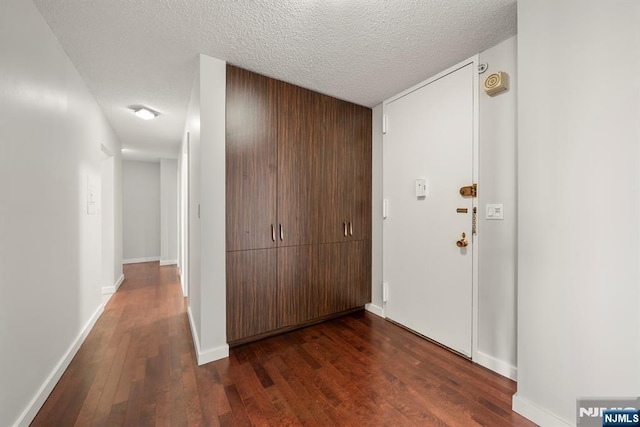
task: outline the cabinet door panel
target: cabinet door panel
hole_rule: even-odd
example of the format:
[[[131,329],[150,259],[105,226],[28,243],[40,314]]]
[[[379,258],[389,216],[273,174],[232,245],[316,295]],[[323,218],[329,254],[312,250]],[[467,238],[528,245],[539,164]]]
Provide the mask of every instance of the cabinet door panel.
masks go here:
[[[276,226],[277,113],[275,86],[271,79],[233,66],[227,66],[226,115],[226,238],[227,250],[239,250],[275,247],[276,243],[272,238],[271,226]]]
[[[321,203],[319,226],[320,242],[324,243],[345,241],[349,237],[344,235],[345,224],[349,222],[349,198],[351,192],[349,186],[354,183],[347,182],[349,168],[353,167],[348,150],[350,136],[351,116],[353,105],[324,95],[321,102],[321,153],[318,172],[320,183],[318,187]]]
[[[315,169],[318,158],[319,131],[318,108],[320,94],[283,82],[277,82],[279,110],[278,125],[278,177],[277,208],[278,224],[283,226],[282,240],[278,235],[278,246],[285,246],[310,244],[317,242],[318,220],[318,182]]]
[[[350,166],[346,171],[347,176],[344,180],[352,184],[348,188],[347,204],[349,212],[348,217],[352,224],[353,235],[349,236],[354,240],[371,240],[372,178],[372,123],[371,110],[364,107],[354,106],[354,113],[352,117],[353,126],[348,130],[352,132],[348,146],[348,155]]]
[[[371,240],[358,241],[350,242],[348,252],[352,262],[348,263],[347,270],[348,283],[347,290],[347,300],[350,308],[363,306],[371,301],[371,290],[372,286],[371,269]]]
[[[256,335],[275,329],[277,321],[277,304],[276,249],[227,252],[226,260],[227,278],[227,340],[231,341]]]
[[[278,255],[278,328],[298,324],[318,317],[318,305],[316,301],[318,249],[318,245],[307,245],[278,248]]]
[[[371,301],[371,246],[369,241],[352,241],[348,242],[320,245],[318,267],[319,286],[317,296],[319,311],[319,317],[363,306]]]

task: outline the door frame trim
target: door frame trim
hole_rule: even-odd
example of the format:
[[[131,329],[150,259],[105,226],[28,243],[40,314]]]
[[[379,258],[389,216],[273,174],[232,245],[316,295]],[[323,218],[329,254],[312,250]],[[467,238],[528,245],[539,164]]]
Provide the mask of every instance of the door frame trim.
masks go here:
[[[474,183],[478,183],[479,171],[479,78],[477,70],[479,63],[479,53],[469,58],[389,98],[382,103],[383,107],[383,115],[386,115],[387,105],[448,75],[468,65],[472,65],[473,69],[472,91],[473,113],[472,137],[473,141],[472,156],[472,174]],[[472,250],[472,312],[471,317],[472,321],[471,330],[471,360],[476,361],[478,357],[478,348],[479,310],[478,306],[479,292],[479,233],[472,236],[471,240]],[[480,210],[477,198],[472,199],[472,209],[476,208],[479,216]],[[385,306],[383,310],[384,317],[386,317],[386,303],[383,303]],[[383,281],[386,281],[383,266]],[[383,144],[385,139],[383,134]]]

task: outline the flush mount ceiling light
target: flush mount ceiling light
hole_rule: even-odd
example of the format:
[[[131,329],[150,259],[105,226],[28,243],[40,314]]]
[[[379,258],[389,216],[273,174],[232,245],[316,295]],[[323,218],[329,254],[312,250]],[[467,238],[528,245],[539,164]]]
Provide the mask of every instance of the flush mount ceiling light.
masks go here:
[[[150,120],[156,118],[160,113],[149,108],[148,107],[136,105],[137,106],[132,106],[128,107],[133,111],[136,116],[144,120]]]

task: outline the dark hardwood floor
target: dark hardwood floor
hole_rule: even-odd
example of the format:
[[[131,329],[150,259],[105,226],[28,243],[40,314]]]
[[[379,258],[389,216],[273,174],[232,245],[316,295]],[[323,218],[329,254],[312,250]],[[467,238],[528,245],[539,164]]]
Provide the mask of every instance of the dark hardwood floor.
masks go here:
[[[208,426],[212,425],[263,426],[375,426],[527,426],[534,425],[511,411],[511,397],[515,391],[515,383],[476,365],[369,313],[363,312],[232,349],[229,358],[197,367],[185,306],[175,267],[159,267],[157,263],[125,265],[126,280],[107,305],[105,311],[33,422],[32,426]]]

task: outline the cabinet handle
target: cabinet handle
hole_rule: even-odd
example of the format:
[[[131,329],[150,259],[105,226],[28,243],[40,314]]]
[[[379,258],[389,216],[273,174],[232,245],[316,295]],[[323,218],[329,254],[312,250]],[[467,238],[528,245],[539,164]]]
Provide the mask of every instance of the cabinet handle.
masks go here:
[[[283,232],[283,228],[281,224],[280,223],[279,228],[280,240],[283,241],[283,236],[284,236]]]
[[[271,224],[271,233],[272,241],[276,242],[275,232],[275,228],[273,224]]]
[[[344,237],[347,237],[348,233],[347,235],[347,226],[346,222],[343,222],[343,231]]]
[[[352,222],[349,222],[349,235],[352,236],[353,236],[353,229]]]

